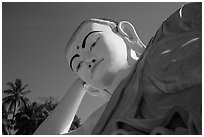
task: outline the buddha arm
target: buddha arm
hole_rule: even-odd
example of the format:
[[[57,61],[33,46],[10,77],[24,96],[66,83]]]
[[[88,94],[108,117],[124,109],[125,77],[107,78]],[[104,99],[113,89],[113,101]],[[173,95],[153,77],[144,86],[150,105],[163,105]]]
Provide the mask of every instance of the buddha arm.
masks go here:
[[[69,129],[71,125],[73,119],[82,100],[85,94],[85,90],[83,88],[83,84],[81,79],[80,81],[79,77],[72,85],[68,91],[60,102],[57,106],[53,111],[38,128],[35,132],[34,134],[40,134],[38,135],[47,134],[47,135],[54,134],[63,134],[64,132],[68,132]]]

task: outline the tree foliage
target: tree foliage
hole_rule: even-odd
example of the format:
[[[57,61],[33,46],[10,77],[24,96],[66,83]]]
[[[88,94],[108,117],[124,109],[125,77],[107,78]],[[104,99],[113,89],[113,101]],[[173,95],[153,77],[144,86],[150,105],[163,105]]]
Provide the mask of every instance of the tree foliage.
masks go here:
[[[58,104],[57,98],[53,97],[40,97],[39,96],[38,101],[30,102],[29,98],[25,97],[27,94],[31,92],[32,91],[24,91],[28,85],[29,84],[27,84],[23,86],[22,81],[21,79],[16,79],[14,83],[10,82],[6,83],[9,88],[5,90],[3,90],[3,94],[4,96],[2,102],[2,134],[5,135],[11,134],[22,135],[32,135],[39,126],[45,120]],[[80,126],[80,119],[76,114],[75,117],[72,123],[70,130],[74,130]]]

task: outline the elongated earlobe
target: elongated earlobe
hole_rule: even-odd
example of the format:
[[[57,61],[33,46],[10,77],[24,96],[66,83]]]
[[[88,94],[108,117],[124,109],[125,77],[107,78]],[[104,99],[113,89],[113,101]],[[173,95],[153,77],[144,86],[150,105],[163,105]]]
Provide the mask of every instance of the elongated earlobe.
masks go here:
[[[140,55],[144,52],[145,46],[141,41],[138,36],[132,24],[126,21],[121,21],[118,26],[118,31],[121,36],[124,40],[127,46],[131,49],[135,51],[136,53]]]
[[[124,36],[124,40],[126,44],[128,47],[136,52],[136,54],[140,55],[139,56],[144,52],[145,48],[142,43],[141,43],[138,41],[131,41],[129,38],[125,37]]]

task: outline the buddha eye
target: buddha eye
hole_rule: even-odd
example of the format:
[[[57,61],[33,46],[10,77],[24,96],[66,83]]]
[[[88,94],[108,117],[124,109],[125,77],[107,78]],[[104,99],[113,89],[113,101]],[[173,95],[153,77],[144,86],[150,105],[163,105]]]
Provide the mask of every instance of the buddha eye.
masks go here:
[[[91,45],[90,50],[91,51],[96,45],[96,44],[100,38],[101,37],[97,38],[97,40]]]
[[[91,46],[90,49],[90,51],[95,47],[96,43],[95,41]]]
[[[76,72],[78,72],[83,62],[82,60],[81,63],[80,61],[76,68]]]

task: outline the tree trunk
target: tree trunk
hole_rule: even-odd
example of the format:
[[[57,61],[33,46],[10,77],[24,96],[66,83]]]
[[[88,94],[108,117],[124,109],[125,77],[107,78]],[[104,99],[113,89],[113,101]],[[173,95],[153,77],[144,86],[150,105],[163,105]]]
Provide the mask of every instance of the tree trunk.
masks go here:
[[[13,123],[15,114],[16,108],[16,101],[15,101],[13,114],[12,121]]]
[[[14,124],[14,118],[16,110],[16,107],[17,101],[15,101],[13,114],[12,121],[11,125],[12,123],[12,132],[11,130],[13,136],[14,133],[14,126],[15,122]]]

